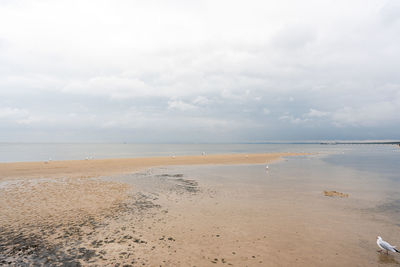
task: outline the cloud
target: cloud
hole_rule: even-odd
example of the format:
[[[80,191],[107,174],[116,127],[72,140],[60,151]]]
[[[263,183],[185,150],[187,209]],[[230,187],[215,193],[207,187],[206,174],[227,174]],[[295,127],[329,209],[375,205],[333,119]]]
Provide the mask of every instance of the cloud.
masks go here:
[[[399,23],[400,26],[400,3],[397,1],[390,0],[392,1],[386,1],[385,5],[379,10],[380,14],[380,19],[386,24],[392,25],[395,24]]]
[[[197,107],[191,104],[183,102],[184,101],[178,100],[170,100],[172,101],[168,101],[168,108],[171,109],[175,109],[181,111],[187,111],[196,109]]]
[[[183,132],[188,136],[196,136],[196,140],[206,141],[213,138],[247,141],[258,138],[280,139],[285,132],[285,139],[316,138],[315,133],[335,135],[352,132],[347,137],[366,137],[366,128],[371,135],[383,137],[398,133],[400,128],[396,114],[399,114],[400,64],[399,10],[397,1],[356,0],[331,2],[323,1],[217,1],[104,1],[100,3],[91,0],[79,3],[79,9],[69,1],[9,1],[0,3],[0,25],[8,25],[0,28],[0,108],[0,119],[4,128],[22,131],[26,139],[37,129],[36,137],[46,129],[49,133],[62,129],[71,140],[79,140],[83,128],[98,133],[99,138],[143,140],[148,136],[157,141],[177,139],[182,140]],[[13,139],[11,130],[0,135],[1,140]]]
[[[33,123],[41,121],[41,118],[38,117],[31,114],[28,110],[12,107],[0,107],[0,122],[7,125],[17,124],[18,125],[29,125]]]
[[[198,96],[193,100],[193,104],[198,105],[199,105],[206,106],[204,105],[210,104],[210,100],[207,98],[203,96]]]
[[[287,114],[282,116],[281,117],[280,115],[279,120],[284,121],[290,122],[292,124],[302,124],[306,123],[311,119],[305,118],[295,117],[292,115]]]
[[[335,112],[332,117],[335,125],[342,127],[346,126],[367,127],[376,127],[388,125],[396,125],[400,123],[400,119],[398,115],[400,111],[400,101],[393,102],[386,101],[382,102],[379,102],[356,108],[352,107],[345,107]]]
[[[325,117],[331,114],[329,112],[325,112],[314,109],[311,108],[307,114],[304,115],[307,117],[314,117],[318,118]]]
[[[316,38],[316,33],[308,26],[292,25],[282,29],[273,36],[271,42],[274,47],[278,49],[283,49],[287,52],[292,52],[301,49],[305,48],[308,44],[313,42]]]
[[[15,119],[22,118],[26,117],[29,113],[26,109],[22,109],[9,107],[4,107],[0,108],[0,119]]]
[[[118,99],[123,98],[128,98],[144,96],[151,95],[155,95],[154,89],[145,84],[144,82],[138,79],[132,78],[126,78],[114,76],[108,76],[106,77],[95,77],[83,82],[78,81],[70,83],[62,89],[63,92],[68,93],[99,96],[105,96]]]

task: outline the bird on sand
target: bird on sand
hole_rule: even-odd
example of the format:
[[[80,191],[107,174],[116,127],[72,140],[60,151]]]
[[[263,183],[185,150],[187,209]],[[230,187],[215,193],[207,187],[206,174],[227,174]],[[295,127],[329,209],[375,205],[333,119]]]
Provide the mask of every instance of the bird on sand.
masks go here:
[[[378,247],[382,249],[382,250],[386,250],[387,254],[388,254],[389,251],[394,252],[400,253],[400,251],[396,249],[396,246],[393,246],[389,244],[389,243],[385,241],[379,236],[377,238],[377,243]]]

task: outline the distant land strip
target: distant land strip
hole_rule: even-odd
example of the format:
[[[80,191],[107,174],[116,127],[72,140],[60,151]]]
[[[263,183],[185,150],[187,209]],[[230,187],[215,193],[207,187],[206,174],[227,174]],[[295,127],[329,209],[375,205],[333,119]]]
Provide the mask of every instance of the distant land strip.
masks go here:
[[[356,144],[385,144],[396,145],[400,145],[400,141],[327,141],[325,142],[320,142],[320,144],[325,145],[330,145],[343,144],[347,144],[351,145]]]

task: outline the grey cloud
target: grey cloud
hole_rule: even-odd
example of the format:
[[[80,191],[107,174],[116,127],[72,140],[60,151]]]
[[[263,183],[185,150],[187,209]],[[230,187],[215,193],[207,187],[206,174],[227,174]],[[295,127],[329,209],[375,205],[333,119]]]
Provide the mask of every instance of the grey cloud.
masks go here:
[[[314,30],[307,26],[296,25],[281,29],[277,34],[273,37],[271,42],[275,49],[285,49],[285,52],[297,52],[296,50],[304,48],[309,44],[316,40],[317,36]]]
[[[321,111],[314,109],[311,108],[307,114],[304,115],[307,117],[315,117],[319,118],[328,116],[331,113],[327,112]]]
[[[385,23],[391,25],[391,24],[400,23],[400,4],[398,1],[392,0],[391,1],[387,1],[384,6],[380,9],[380,19]]]

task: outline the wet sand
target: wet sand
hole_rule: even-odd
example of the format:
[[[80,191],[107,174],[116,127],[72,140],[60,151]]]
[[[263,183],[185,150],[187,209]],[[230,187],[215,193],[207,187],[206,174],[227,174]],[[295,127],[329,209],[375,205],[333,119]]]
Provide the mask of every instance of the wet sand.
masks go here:
[[[0,264],[26,266],[33,263],[56,266],[279,266],[396,266],[400,263],[399,255],[387,255],[376,252],[375,236],[380,234],[391,243],[399,239],[398,225],[391,221],[392,210],[379,209],[381,194],[370,190],[376,186],[373,181],[364,177],[363,184],[357,184],[360,174],[322,164],[311,164],[315,159],[303,157],[274,164],[266,172],[265,165],[245,165],[250,156],[242,155],[242,165],[171,166],[146,168],[130,173],[125,168],[123,174],[112,171],[112,175],[93,178],[62,177],[65,172],[52,178],[17,179],[11,175],[12,179],[4,179],[0,186]],[[323,195],[325,190],[349,193],[347,198],[334,198]],[[82,175],[78,170],[70,176]],[[258,160],[264,163],[266,158]]]

